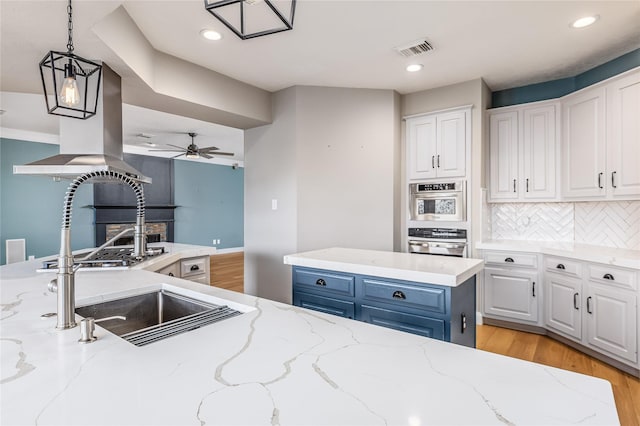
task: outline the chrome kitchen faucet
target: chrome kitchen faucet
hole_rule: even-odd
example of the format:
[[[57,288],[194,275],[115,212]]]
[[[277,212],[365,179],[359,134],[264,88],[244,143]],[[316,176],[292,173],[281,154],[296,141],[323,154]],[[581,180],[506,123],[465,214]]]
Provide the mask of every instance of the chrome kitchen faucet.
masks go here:
[[[116,171],[95,171],[83,174],[74,179],[67,189],[64,200],[60,250],[58,261],[58,269],[57,278],[51,281],[49,285],[49,290],[57,293],[57,329],[66,329],[75,327],[77,324],[75,320],[75,273],[80,265],[74,267],[74,262],[70,240],[70,223],[73,199],[78,188],[81,184],[93,178],[106,178],[119,180],[129,185],[135,191],[137,202],[137,211],[136,224],[134,228],[134,248],[133,257],[142,258],[146,255],[145,222],[145,203],[142,185],[129,176]]]

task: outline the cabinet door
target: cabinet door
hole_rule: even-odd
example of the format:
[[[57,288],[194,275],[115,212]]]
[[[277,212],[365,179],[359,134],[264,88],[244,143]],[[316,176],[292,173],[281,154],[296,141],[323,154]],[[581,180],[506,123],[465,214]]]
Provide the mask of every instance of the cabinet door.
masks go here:
[[[613,196],[632,196],[640,194],[640,72],[638,72],[616,81],[607,87],[608,113],[609,124],[607,145],[608,167],[606,185]]]
[[[638,321],[636,296],[633,292],[609,288],[589,282],[586,303],[587,328],[588,344],[597,348],[632,362],[637,362],[637,327]]]
[[[437,147],[436,138],[436,116],[425,116],[407,120],[408,153],[408,159],[407,157],[409,180],[416,180],[432,178],[436,178],[436,151]]]
[[[582,281],[580,279],[564,277],[557,274],[547,273],[545,281],[545,311],[546,325],[550,328],[580,340],[582,337],[582,332],[581,327],[582,323],[581,298]]]
[[[436,168],[438,177],[464,177],[466,172],[466,156],[465,152],[466,138],[466,113],[462,111],[446,113],[437,115],[436,124],[436,138],[437,144],[436,151]]]
[[[528,199],[535,199],[554,198],[556,194],[556,105],[525,109],[522,113],[522,151],[523,165],[521,177],[524,185],[523,198]]]
[[[604,196],[605,192],[605,92],[605,88],[596,88],[567,96],[563,102],[563,132],[562,147],[563,196],[568,197],[593,197]]]
[[[538,308],[537,299],[539,290],[536,286],[537,284],[537,272],[521,271],[516,271],[503,268],[495,268],[487,267],[485,270],[484,290],[485,314],[494,315],[502,317],[516,319],[529,322],[537,322],[538,318]]]
[[[511,112],[497,113],[490,115],[490,198],[494,200],[501,200],[518,199],[518,189],[518,115],[517,110]]]

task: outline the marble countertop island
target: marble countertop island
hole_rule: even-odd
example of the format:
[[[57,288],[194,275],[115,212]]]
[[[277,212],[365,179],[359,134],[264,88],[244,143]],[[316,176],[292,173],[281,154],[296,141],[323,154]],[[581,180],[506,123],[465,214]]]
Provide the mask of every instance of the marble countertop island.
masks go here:
[[[382,277],[386,278],[420,282],[427,282],[432,284],[455,287],[459,285],[483,269],[484,260],[443,256],[435,256],[383,251],[343,248],[329,248],[284,256],[284,264]]]
[[[55,330],[55,318],[41,318],[42,314],[56,311],[56,296],[45,289],[55,273],[35,273],[40,264],[37,260],[0,267],[0,340],[1,344],[0,421],[1,425],[311,425],[552,424],[618,424],[618,419],[610,383],[603,380],[359,322],[328,315],[138,269],[95,273],[79,270],[76,277],[76,297],[78,306],[97,300],[107,300],[164,287],[185,294],[199,294],[210,301],[222,300],[245,312],[239,316],[139,348],[96,326],[97,342],[78,344],[79,329]],[[267,282],[262,285],[280,285],[285,283]]]

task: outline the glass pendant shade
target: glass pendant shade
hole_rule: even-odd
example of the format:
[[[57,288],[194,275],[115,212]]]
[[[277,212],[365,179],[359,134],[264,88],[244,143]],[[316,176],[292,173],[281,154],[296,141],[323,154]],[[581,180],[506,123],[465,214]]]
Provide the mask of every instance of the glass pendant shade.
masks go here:
[[[219,20],[240,38],[244,40],[289,30],[293,28],[296,0],[204,0],[206,10]]]
[[[86,119],[96,114],[101,77],[102,65],[96,62],[84,59],[71,53],[51,51],[40,61],[40,71],[47,109],[49,114],[81,119]]]

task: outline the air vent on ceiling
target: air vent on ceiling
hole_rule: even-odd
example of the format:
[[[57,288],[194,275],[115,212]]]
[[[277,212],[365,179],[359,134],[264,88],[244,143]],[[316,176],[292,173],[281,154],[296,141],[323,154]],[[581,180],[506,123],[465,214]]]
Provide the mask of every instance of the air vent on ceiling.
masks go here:
[[[433,48],[426,39],[420,39],[404,45],[393,48],[400,54],[406,57],[416,56],[417,55],[431,51]]]

